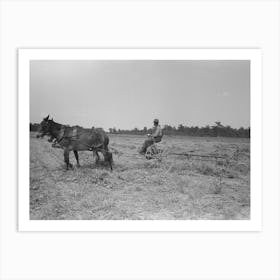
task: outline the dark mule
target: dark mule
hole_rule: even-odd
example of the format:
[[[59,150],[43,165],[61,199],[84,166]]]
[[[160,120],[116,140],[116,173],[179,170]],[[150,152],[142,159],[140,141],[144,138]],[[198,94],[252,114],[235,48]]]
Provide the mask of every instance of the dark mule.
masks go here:
[[[72,165],[69,161],[69,152],[73,151],[77,162],[77,166],[80,166],[79,162],[78,151],[83,151],[87,150],[92,151],[97,157],[96,163],[100,160],[98,153],[99,152],[103,153],[104,159],[109,165],[112,171],[112,153],[108,149],[109,139],[106,133],[100,130],[92,129],[85,129],[77,126],[73,127],[67,126],[57,123],[52,120],[49,120],[49,116],[45,117],[40,125],[41,131],[41,138],[45,135],[50,135],[49,141],[52,142],[54,138],[57,143],[55,144],[64,149],[64,160],[66,164],[66,168],[72,167]]]
[[[107,135],[103,131],[92,129],[86,129],[78,127],[62,126],[57,137],[56,137],[58,144],[64,148],[64,158],[67,168],[72,165],[69,161],[69,152],[74,151],[78,166],[79,164],[78,155],[77,151],[85,151],[87,150],[95,152],[97,156],[97,162],[99,159],[98,151],[102,153],[104,157],[104,159],[109,165],[112,171],[112,153],[108,149],[109,139]]]

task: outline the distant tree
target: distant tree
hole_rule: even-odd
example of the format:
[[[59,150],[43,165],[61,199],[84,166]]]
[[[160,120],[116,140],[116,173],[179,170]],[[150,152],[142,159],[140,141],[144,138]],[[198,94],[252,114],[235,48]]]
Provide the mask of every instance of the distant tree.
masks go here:
[[[36,123],[30,123],[30,131],[38,131],[39,130],[40,124]]]
[[[177,129],[179,133],[183,133],[184,131],[184,126],[185,125],[181,124],[177,127],[179,128]]]
[[[222,136],[222,131],[224,127],[221,123],[220,121],[216,121],[215,124],[215,131],[216,137]]]
[[[95,130],[104,132],[104,129],[102,127],[99,127],[95,128]]]

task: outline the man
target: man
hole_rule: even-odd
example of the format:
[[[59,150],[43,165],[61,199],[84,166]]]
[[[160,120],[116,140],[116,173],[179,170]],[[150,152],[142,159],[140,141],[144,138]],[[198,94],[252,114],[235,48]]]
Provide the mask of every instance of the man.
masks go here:
[[[162,139],[162,130],[159,124],[159,120],[157,119],[154,120],[154,125],[153,132],[152,134],[148,134],[148,139],[146,140],[145,141],[140,151],[140,154],[145,154],[147,150],[148,147],[155,143],[157,143],[161,141]]]

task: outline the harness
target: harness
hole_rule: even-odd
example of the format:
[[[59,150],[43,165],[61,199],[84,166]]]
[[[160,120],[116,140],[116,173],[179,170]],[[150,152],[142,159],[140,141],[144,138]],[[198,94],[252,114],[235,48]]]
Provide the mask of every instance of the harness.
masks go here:
[[[67,128],[70,129],[71,129],[72,134],[73,135],[67,135],[67,129],[64,128],[61,129],[64,129],[64,132],[61,138],[56,141],[60,144],[63,139],[71,140],[76,141],[78,141],[78,137],[82,135],[84,133],[79,133],[78,135],[78,129],[76,128],[72,129],[73,128]],[[83,142],[82,141],[82,145],[86,146],[89,150],[94,151],[102,151],[105,149],[101,148],[103,145],[103,143],[101,143],[97,145],[92,145],[92,146],[87,144]]]
[[[64,132],[62,136],[59,140],[57,138],[59,144],[63,139],[72,139],[72,138],[77,140],[78,136],[82,135],[81,134],[77,134],[77,130],[76,128],[71,131],[73,131],[73,135],[69,136],[70,135],[66,135],[66,130],[65,128],[61,128],[65,131]]]

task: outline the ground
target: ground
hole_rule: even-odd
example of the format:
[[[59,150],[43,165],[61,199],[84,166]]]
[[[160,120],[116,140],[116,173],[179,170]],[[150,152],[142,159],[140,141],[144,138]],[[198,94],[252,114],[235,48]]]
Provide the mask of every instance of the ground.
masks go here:
[[[163,150],[162,155],[156,159],[147,160],[144,156],[139,155],[137,150],[144,140],[146,136],[120,135],[110,135],[110,146],[114,159],[113,172],[104,164],[96,164],[92,152],[79,152],[81,167],[66,171],[63,159],[63,149],[53,148],[47,139],[36,139],[35,133],[31,133],[30,140],[30,219],[37,220],[56,220],[60,219],[73,220],[120,220],[127,219],[134,220],[143,219],[148,220],[195,219],[223,220],[250,219],[250,139],[173,136],[165,136],[160,146]],[[193,153],[203,155],[219,155],[230,160],[201,157],[186,157],[183,153]],[[72,164],[76,163],[73,152],[70,158]]]

